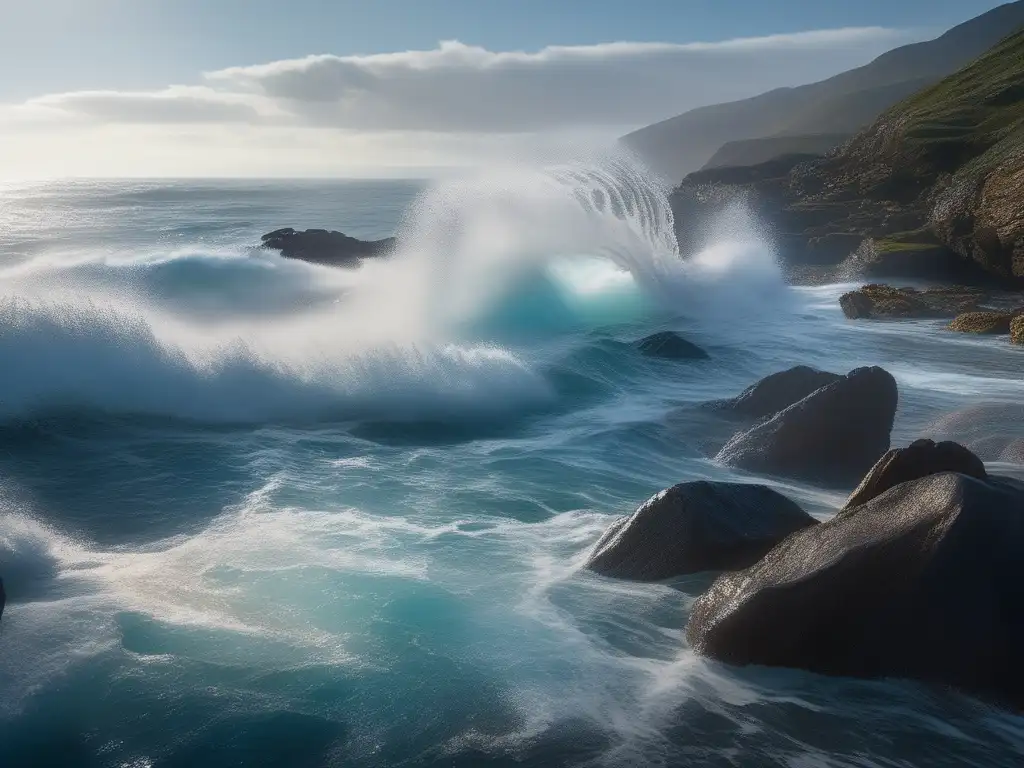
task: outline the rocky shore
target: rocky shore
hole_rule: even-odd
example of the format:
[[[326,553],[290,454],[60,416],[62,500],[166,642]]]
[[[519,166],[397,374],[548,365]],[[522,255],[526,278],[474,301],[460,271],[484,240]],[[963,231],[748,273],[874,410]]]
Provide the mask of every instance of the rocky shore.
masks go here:
[[[890,451],[889,439],[898,399],[895,381],[882,368],[859,368],[844,377],[802,366],[767,377],[733,399],[708,404],[720,418],[748,420],[719,455],[717,460],[777,476],[806,476],[813,466],[817,483],[826,478],[856,488],[832,518],[820,523],[782,494],[761,485],[700,481],[679,484],[654,496],[632,514],[613,523],[588,556],[584,567],[605,577],[643,581],[664,580],[701,571],[721,573],[695,604],[686,627],[687,640],[696,652],[731,664],[791,667],[829,675],[869,678],[909,678],[949,686],[1015,709],[1024,708],[1024,661],[1018,651],[1024,641],[1024,588],[1017,574],[1024,557],[1024,483],[989,473],[981,459],[962,444],[924,439]],[[763,405],[779,409],[768,416]]]
[[[1024,292],[992,292],[965,286],[936,287],[919,290],[911,287],[898,287],[882,284],[869,284],[841,295],[839,302],[844,314],[851,319],[916,319],[949,318],[946,329],[957,332],[990,335],[1008,335],[1013,343],[1024,345]]]

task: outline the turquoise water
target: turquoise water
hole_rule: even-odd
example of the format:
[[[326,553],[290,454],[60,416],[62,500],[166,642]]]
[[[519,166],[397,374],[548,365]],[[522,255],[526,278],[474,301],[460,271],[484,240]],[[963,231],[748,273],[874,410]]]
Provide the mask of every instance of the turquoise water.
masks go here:
[[[861,364],[884,364],[901,384],[896,444],[930,432],[944,415],[976,402],[1020,403],[1022,354],[997,339],[964,339],[937,332],[938,323],[851,324],[838,313],[839,286],[791,289],[780,280],[771,252],[742,211],[723,224],[722,242],[690,264],[679,263],[663,193],[627,166],[504,171],[434,185],[394,182],[81,182],[0,188],[0,315],[0,568],[10,597],[0,630],[0,765],[140,766],[679,766],[1013,766],[1024,746],[1024,720],[950,692],[906,682],[835,680],[793,671],[731,668],[694,657],[682,636],[689,607],[710,581],[706,575],[650,586],[611,581],[578,570],[608,522],[669,484],[699,478],[768,481],[823,518],[847,491],[753,477],[713,464],[711,446],[724,437],[696,406],[737,392],[762,375],[800,362],[842,372]],[[251,250],[261,233],[281,226],[332,227],[366,239],[402,232],[406,246],[394,261],[344,273]],[[640,357],[631,342],[669,327],[709,350],[709,360],[675,363]],[[992,469],[1021,476],[1020,466],[994,462]]]

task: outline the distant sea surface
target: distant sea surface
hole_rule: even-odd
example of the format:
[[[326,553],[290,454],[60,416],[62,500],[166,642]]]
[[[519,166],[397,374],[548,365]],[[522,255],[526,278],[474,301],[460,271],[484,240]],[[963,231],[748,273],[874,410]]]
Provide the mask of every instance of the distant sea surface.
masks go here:
[[[692,261],[679,260],[665,192],[626,163],[493,171],[442,182],[74,181],[0,186],[0,568],[9,598],[0,629],[0,765],[127,768],[254,766],[764,766],[857,768],[1019,765],[1024,749],[1024,719],[952,692],[912,682],[832,679],[797,671],[730,667],[694,656],[682,633],[692,603],[710,584],[711,574],[651,585],[612,581],[579,569],[607,524],[672,483],[705,478],[769,483],[825,520],[850,491],[746,475],[713,462],[716,429],[700,403],[736,394],[764,375],[801,363],[843,373],[865,363],[885,366],[898,378],[901,397],[893,443],[982,427],[949,416],[977,403],[1021,404],[1023,355],[1000,338],[969,338],[942,331],[940,322],[852,323],[842,317],[836,298],[849,286],[790,287],[781,279],[772,249],[742,209],[722,221],[720,241]],[[255,248],[261,234],[282,226],[331,228],[368,240],[400,233],[402,246],[393,258],[346,271],[310,265]],[[708,360],[677,362],[642,357],[633,342],[669,328],[708,350]],[[1022,477],[1021,468],[991,454],[991,470]]]

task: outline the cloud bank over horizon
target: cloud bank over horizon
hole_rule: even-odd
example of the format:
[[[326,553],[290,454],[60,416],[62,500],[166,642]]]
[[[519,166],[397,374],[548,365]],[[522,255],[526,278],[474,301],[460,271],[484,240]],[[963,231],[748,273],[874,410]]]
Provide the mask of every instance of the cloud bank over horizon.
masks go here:
[[[875,27],[815,31],[704,43],[617,42],[580,46],[549,46],[536,51],[497,51],[449,40],[432,49],[348,56],[316,55],[196,74],[196,83],[139,91],[97,89],[45,94],[14,104],[0,104],[0,167],[10,176],[97,175],[363,175],[551,154],[600,145],[631,129],[703,105],[749,97],[770,89],[814,81],[865,63],[886,50],[919,38],[911,32]]]

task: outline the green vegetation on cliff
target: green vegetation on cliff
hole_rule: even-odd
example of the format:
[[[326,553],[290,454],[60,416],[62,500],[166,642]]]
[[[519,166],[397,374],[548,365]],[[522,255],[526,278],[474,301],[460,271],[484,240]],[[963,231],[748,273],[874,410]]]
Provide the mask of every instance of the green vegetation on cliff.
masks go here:
[[[1001,277],[1024,278],[1024,31],[1010,36],[964,69],[913,96],[886,112],[872,127],[858,135],[838,158],[826,165],[828,173],[843,182],[839,187],[850,187],[878,202],[891,201],[920,212],[923,222],[945,246]]]
[[[853,159],[873,160],[869,167],[884,162],[901,161],[896,171],[933,178],[945,173],[978,175],[1019,154],[1024,142],[1024,32],[1018,32],[997,45],[965,68],[903,101],[883,114],[875,125],[860,134],[843,155]]]
[[[687,222],[683,230],[700,231],[694,222],[713,218],[716,208],[740,194],[756,206],[758,215],[774,227],[783,258],[794,264],[834,265],[848,259],[843,271],[874,277],[909,277],[971,281],[982,279],[1017,284],[1024,282],[1024,31],[1011,35],[958,72],[900,102],[839,149],[823,158],[790,157],[746,168],[708,169],[689,175],[671,197],[677,221]],[[681,247],[692,246],[685,231],[678,236]]]

